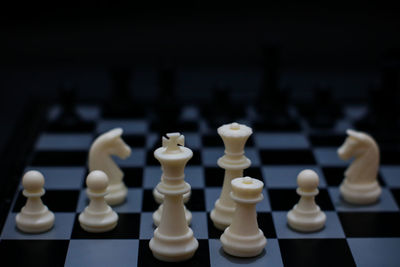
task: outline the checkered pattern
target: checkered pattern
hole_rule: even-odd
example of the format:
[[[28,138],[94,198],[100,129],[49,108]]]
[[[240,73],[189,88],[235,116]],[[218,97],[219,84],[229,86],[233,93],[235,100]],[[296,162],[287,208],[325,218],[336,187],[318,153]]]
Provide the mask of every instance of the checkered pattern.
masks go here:
[[[398,266],[400,241],[400,165],[395,158],[386,157],[380,168],[379,179],[384,189],[379,203],[364,207],[354,206],[344,203],[339,196],[338,186],[343,178],[343,173],[348,163],[338,159],[336,149],[345,139],[344,130],[351,125],[351,120],[358,111],[350,108],[346,110],[346,119],[339,121],[335,128],[327,133],[310,129],[299,117],[303,130],[298,132],[263,132],[255,130],[246,145],[246,154],[253,162],[245,174],[264,181],[264,200],[257,205],[258,221],[268,240],[266,249],[259,257],[248,259],[231,257],[223,252],[219,238],[222,232],[215,228],[208,217],[220,193],[224,173],[216,164],[218,158],[223,155],[223,144],[215,129],[210,129],[196,108],[188,107],[183,110],[179,131],[185,135],[186,146],[192,149],[194,154],[185,171],[187,180],[192,186],[191,200],[186,205],[192,212],[193,218],[191,227],[200,244],[195,256],[183,266],[238,266],[244,264],[258,266]],[[37,141],[28,169],[36,169],[42,172],[46,178],[44,202],[56,215],[55,227],[50,231],[42,234],[30,235],[19,232],[15,225],[15,215],[26,202],[21,193],[21,185],[15,196],[11,209],[1,233],[0,254],[3,262],[8,262],[13,266],[160,266],[166,264],[153,258],[148,243],[153,234],[152,213],[158,206],[152,197],[152,190],[159,181],[161,174],[159,163],[153,158],[153,152],[160,144],[161,136],[151,130],[154,126],[147,120],[118,120],[102,118],[97,107],[83,107],[79,109],[83,117],[93,122],[92,132],[60,133],[45,131]],[[132,148],[132,156],[126,160],[115,159],[125,172],[125,182],[129,189],[127,202],[114,208],[119,215],[118,227],[111,232],[99,234],[87,233],[80,228],[77,217],[88,202],[84,189],[84,180],[87,173],[86,163],[88,150],[93,139],[99,134],[114,127],[122,127],[124,131],[123,138]],[[317,197],[317,202],[327,215],[326,226],[322,231],[308,234],[293,231],[287,226],[286,214],[299,199],[295,191],[297,174],[306,167],[314,170],[320,175],[320,193]],[[239,121],[252,126],[252,116]],[[56,118],[57,108],[50,111],[49,120]],[[248,114],[255,114],[250,109]]]

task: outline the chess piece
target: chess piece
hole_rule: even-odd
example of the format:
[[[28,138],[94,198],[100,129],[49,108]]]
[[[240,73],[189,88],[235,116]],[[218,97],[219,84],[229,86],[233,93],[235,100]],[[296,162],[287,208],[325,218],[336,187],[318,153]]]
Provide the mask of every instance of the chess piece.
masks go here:
[[[163,138],[163,147],[158,148],[154,153],[155,158],[162,164],[163,175],[161,181],[157,186],[157,190],[164,195],[163,209],[159,226],[155,229],[153,238],[150,241],[149,246],[154,256],[161,261],[174,262],[187,260],[193,256],[198,247],[198,241],[194,238],[192,229],[188,227],[187,221],[185,215],[183,201],[183,194],[190,190],[190,185],[184,181],[184,168],[189,159],[194,155],[190,149],[178,144],[183,143],[183,136],[178,133],[171,133],[166,136],[170,139]]]
[[[131,153],[130,147],[125,143],[121,137],[123,130],[120,128],[116,128],[105,133],[96,138],[96,139],[92,144],[89,153],[89,171],[100,170],[106,173],[109,180],[108,193],[105,198],[108,204],[113,205],[124,203],[127,193],[127,188],[123,181],[124,174],[111,157],[113,154],[123,159],[129,157]]]
[[[365,133],[352,130],[347,130],[346,132],[348,136],[342,146],[338,150],[338,154],[341,159],[347,160],[353,157],[355,158],[345,172],[345,177],[340,187],[340,191],[343,198],[348,202],[354,204],[370,204],[376,202],[381,194],[382,191],[377,179],[380,158],[378,145],[371,136]]]
[[[40,172],[36,171],[28,171],[23,177],[22,183],[24,188],[23,193],[24,196],[27,197],[27,201],[25,205],[17,215],[16,218],[16,224],[19,229],[24,232],[31,233],[39,233],[44,232],[49,230],[53,227],[55,218],[54,214],[42,203],[41,197],[45,194],[44,185],[44,177]]]
[[[259,255],[266,245],[267,241],[262,230],[258,228],[256,208],[255,209],[256,203],[260,202],[263,198],[262,191],[264,182],[248,177],[236,178],[232,181],[232,192],[230,193],[231,197],[236,203],[236,208],[232,222],[230,226],[226,228],[220,239],[225,252],[231,255],[239,257],[251,257]]]
[[[153,196],[155,197],[156,201],[156,202],[160,204],[158,209],[153,213],[153,222],[155,226],[159,226],[163,210],[163,207],[164,195],[157,190],[157,186],[153,191]],[[190,225],[192,219],[192,215],[190,211],[184,206],[185,217],[188,225]],[[183,194],[183,200],[185,204],[188,201],[190,196],[191,190],[189,190],[189,191]],[[177,144],[183,146],[184,146],[184,136],[182,135],[176,139]],[[163,139],[163,147],[167,146],[169,141],[164,136]],[[167,137],[171,138],[171,137],[175,140],[176,133],[168,134],[167,133]],[[161,181],[163,179],[164,173],[163,173],[161,177]]]
[[[86,180],[87,188],[86,192],[90,200],[89,204],[79,216],[79,221],[82,228],[86,231],[95,233],[106,232],[111,230],[115,228],[117,224],[118,220],[118,216],[106,202],[104,197],[105,197],[107,193],[108,179],[107,175],[102,171],[96,170],[89,173]]]
[[[319,177],[314,171],[306,169],[300,172],[297,178],[297,182],[298,186],[297,190],[297,194],[300,195],[300,199],[298,203],[288,212],[287,217],[288,223],[290,227],[298,231],[306,232],[310,232],[317,231],[323,228],[325,224],[326,220],[326,215],[315,202],[315,197],[319,192],[318,187],[319,181]]]
[[[244,155],[244,147],[247,140],[252,133],[252,129],[249,127],[242,124],[234,123],[230,123],[222,126],[218,128],[218,133],[223,140],[225,147],[225,155],[217,160],[220,167],[225,169],[225,173],[223,185],[220,197],[215,203],[214,209],[211,212],[210,216],[216,228],[223,230],[231,224],[235,209],[235,203],[230,196],[232,179],[239,177],[243,177],[243,170],[247,168],[251,165],[251,161],[246,157]]]

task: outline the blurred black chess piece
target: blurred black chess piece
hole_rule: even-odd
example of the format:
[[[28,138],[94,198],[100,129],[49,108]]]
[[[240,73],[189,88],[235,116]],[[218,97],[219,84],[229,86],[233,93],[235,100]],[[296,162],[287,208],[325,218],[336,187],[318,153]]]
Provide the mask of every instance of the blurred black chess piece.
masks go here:
[[[289,112],[288,99],[288,88],[283,89],[279,87],[280,72],[279,74],[280,52],[280,47],[271,45],[263,47],[263,71],[261,87],[258,94],[256,102],[256,108],[261,119],[255,123],[254,128],[262,130],[293,131],[299,131],[301,126],[294,120]]]
[[[112,69],[110,74],[111,76],[112,87],[111,89],[110,96],[105,99],[103,110],[103,116],[109,118],[131,118],[144,117],[145,113],[143,106],[139,101],[134,101],[132,97],[131,92],[132,69],[128,67],[121,67]]]
[[[313,90],[313,99],[312,103],[307,103],[301,107],[299,109],[303,116],[306,117],[309,123],[312,128],[326,129],[334,127],[338,118],[343,115],[341,110],[341,106],[336,103],[332,94],[332,90],[329,86],[317,85]]]
[[[82,118],[77,109],[77,86],[66,82],[61,85],[58,91],[59,103],[59,112],[56,118],[49,123],[48,126],[47,131],[52,132],[91,132],[94,127],[94,122],[88,121]]]
[[[361,130],[377,135],[382,136],[390,134],[394,134],[399,135],[400,131],[400,61],[391,61],[386,63],[382,70],[380,86],[370,89],[369,92],[368,108],[365,116],[355,123],[356,127]]]
[[[182,131],[179,127],[180,118],[181,112],[181,107],[175,90],[176,84],[176,73],[174,68],[170,66],[163,65],[160,69],[158,73],[158,90],[154,106],[155,114],[150,114],[154,116],[152,116],[152,120],[151,129],[162,134],[169,132],[173,132]]]

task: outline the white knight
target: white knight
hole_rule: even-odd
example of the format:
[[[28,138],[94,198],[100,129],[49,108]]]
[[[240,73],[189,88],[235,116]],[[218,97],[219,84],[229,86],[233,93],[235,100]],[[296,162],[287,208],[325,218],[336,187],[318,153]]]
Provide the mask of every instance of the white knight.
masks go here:
[[[346,160],[354,157],[354,159],[345,172],[345,177],[340,187],[340,191],[343,198],[348,202],[354,204],[370,204],[376,202],[381,194],[381,188],[377,180],[380,157],[379,148],[377,144],[371,136],[365,133],[348,129],[346,132],[348,136],[342,146],[338,150],[338,154],[341,159]]]

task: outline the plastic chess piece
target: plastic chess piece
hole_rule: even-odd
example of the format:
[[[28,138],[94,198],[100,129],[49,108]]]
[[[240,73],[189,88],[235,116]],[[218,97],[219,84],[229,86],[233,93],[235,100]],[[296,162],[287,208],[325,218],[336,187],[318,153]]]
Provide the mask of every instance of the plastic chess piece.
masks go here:
[[[161,219],[164,205],[162,204],[164,200],[164,195],[158,191],[156,187],[153,191],[153,196],[155,197],[156,201],[156,202],[160,204],[159,208],[153,213],[153,222],[155,226],[159,226]],[[190,225],[191,224],[192,216],[191,212],[184,206],[185,217],[188,225]],[[191,191],[190,189],[189,191],[183,194],[183,202],[186,203],[189,199]],[[178,144],[182,146],[184,145],[184,136],[182,135],[176,140]],[[171,134],[167,134],[167,137],[172,137],[176,136],[176,132]],[[166,146],[167,138],[166,140],[164,136],[163,139],[163,147]],[[161,177],[161,181],[163,179],[164,173],[163,173]]]
[[[109,179],[108,193],[105,198],[108,204],[113,205],[121,204],[125,201],[127,194],[127,188],[123,181],[124,174],[120,168],[116,164],[111,156],[115,155],[122,159],[129,157],[131,153],[130,147],[125,143],[121,137],[123,131],[120,127],[109,131],[99,136],[92,144],[89,153],[89,171],[100,170],[106,173]]]
[[[108,177],[104,172],[97,170],[94,171],[90,172],[86,180],[87,188],[86,193],[90,200],[89,204],[79,216],[79,221],[82,228],[86,231],[95,233],[106,232],[111,230],[115,228],[117,224],[118,220],[118,216],[106,202],[104,197],[105,197],[107,193],[108,181]]]
[[[338,154],[341,159],[347,160],[353,157],[355,158],[345,172],[345,177],[340,187],[340,191],[343,198],[348,202],[354,204],[371,204],[377,201],[381,194],[382,190],[377,180],[380,156],[378,145],[371,136],[365,133],[352,130],[347,130],[346,132],[348,136],[342,146],[338,150]]]
[[[297,182],[298,186],[297,190],[297,194],[300,195],[300,199],[298,203],[288,212],[287,217],[288,223],[290,227],[298,231],[306,232],[310,232],[317,231],[323,228],[325,224],[326,220],[326,215],[315,202],[315,197],[319,192],[318,188],[319,180],[318,174],[313,171],[308,169],[300,172],[297,178]]]
[[[28,171],[23,177],[22,183],[24,188],[23,193],[24,196],[27,197],[27,201],[25,205],[17,215],[16,218],[16,224],[19,229],[24,232],[31,233],[37,233],[44,232],[49,230],[53,227],[55,218],[54,214],[42,203],[41,197],[45,194],[44,185],[44,177],[40,172],[36,171]]]
[[[217,160],[220,167],[225,169],[225,173],[223,185],[220,197],[215,203],[214,209],[211,212],[210,216],[216,228],[223,230],[231,224],[235,209],[235,203],[230,196],[232,179],[239,177],[243,177],[243,170],[247,168],[251,165],[251,161],[246,157],[244,155],[244,147],[247,140],[252,133],[252,129],[249,127],[242,124],[234,123],[230,123],[222,126],[218,128],[218,133],[223,140],[225,147],[225,155]]]
[[[256,203],[260,202],[263,198],[262,191],[264,182],[248,177],[243,178],[235,178],[232,182],[232,191],[230,194],[232,198],[236,203],[236,208],[233,220],[230,226],[226,228],[220,239],[225,252],[231,255],[239,257],[251,257],[259,255],[268,243],[261,229],[258,228],[256,208]]]
[[[167,135],[169,139],[163,138],[163,147],[158,148],[154,153],[155,157],[162,164],[163,174],[161,181],[157,186],[157,190],[164,195],[163,209],[159,226],[155,229],[153,238],[150,241],[149,246],[154,256],[161,261],[174,262],[187,260],[193,256],[198,247],[198,240],[194,237],[192,229],[188,225],[185,216],[183,200],[183,194],[190,190],[190,185],[184,181],[184,168],[186,164],[193,155],[193,152],[188,148],[177,145],[183,143],[183,137],[178,133],[172,133]]]

